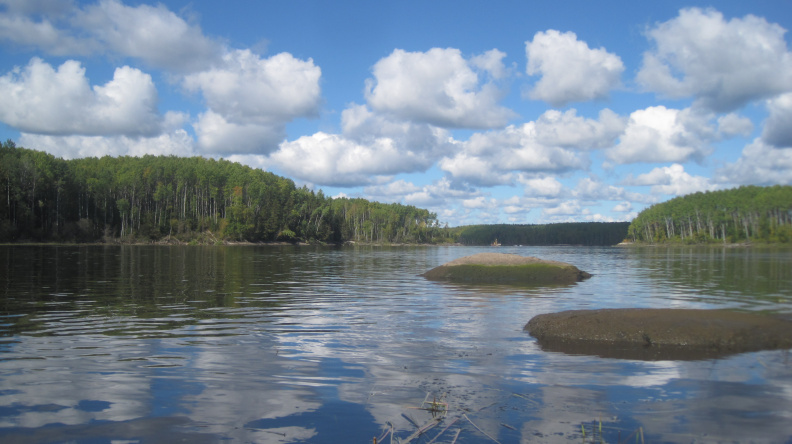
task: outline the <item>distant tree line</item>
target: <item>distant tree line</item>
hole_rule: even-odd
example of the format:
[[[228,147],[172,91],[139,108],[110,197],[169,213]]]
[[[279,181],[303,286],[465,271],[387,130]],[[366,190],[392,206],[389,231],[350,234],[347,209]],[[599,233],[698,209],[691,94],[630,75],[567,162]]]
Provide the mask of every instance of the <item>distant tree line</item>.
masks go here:
[[[635,242],[661,243],[668,242],[693,243],[704,243],[719,242],[728,243],[745,242],[792,243],[792,186],[775,185],[770,187],[746,186],[728,190],[701,192],[675,198],[663,203],[654,205],[641,212],[632,222],[628,231],[628,237]]]
[[[391,243],[427,243],[447,241],[448,229],[441,226],[434,213],[412,206],[371,202],[364,199],[330,198],[304,187],[297,187],[292,180],[236,163],[199,157],[185,158],[170,156],[110,157],[64,160],[43,152],[17,147],[11,140],[0,144],[0,190],[4,195],[0,204],[0,241],[56,241],[79,242],[111,241],[140,242],[169,240],[206,242],[237,241],[263,242],[274,241],[296,241],[336,243],[348,241]]]
[[[552,245],[573,245],[596,246],[615,245],[624,240],[627,234],[628,222],[616,223],[579,222],[573,223],[559,223],[543,225],[510,225],[506,224],[494,225],[476,225],[461,227],[456,230],[458,242],[467,245],[490,245],[495,241],[503,245],[533,245],[537,246]]]

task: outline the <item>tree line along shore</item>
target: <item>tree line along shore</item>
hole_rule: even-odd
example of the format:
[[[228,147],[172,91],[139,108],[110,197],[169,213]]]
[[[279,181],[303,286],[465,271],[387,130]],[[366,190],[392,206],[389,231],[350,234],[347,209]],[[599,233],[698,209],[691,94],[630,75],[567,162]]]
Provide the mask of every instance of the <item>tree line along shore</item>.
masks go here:
[[[625,237],[627,224],[574,224],[449,227],[438,220],[436,214],[414,206],[374,202],[359,198],[331,198],[318,191],[296,186],[292,180],[233,162],[199,157],[183,158],[172,156],[110,157],[65,160],[44,152],[18,147],[11,141],[0,143],[0,190],[4,195],[0,202],[0,242],[154,243],[159,242],[210,244],[232,242],[266,243],[271,242],[415,244],[463,243],[470,245],[488,245],[499,236],[503,245],[534,244],[614,244]]]
[[[745,186],[726,190],[699,192],[679,197],[652,206],[644,210],[633,220],[628,229],[627,240],[638,243],[667,244],[726,244],[749,243],[784,244],[792,243],[792,186],[775,185],[766,187],[756,186]]]
[[[0,242],[115,242],[138,243],[163,242],[196,243],[240,242],[308,242],[339,243],[348,241],[367,242],[428,243],[445,241],[446,232],[432,212],[412,206],[371,202],[364,199],[332,198],[304,187],[297,187],[292,180],[233,162],[200,157],[184,158],[172,156],[110,157],[63,160],[44,152],[17,147],[10,141],[0,144],[0,188],[5,194],[0,205]]]
[[[379,203],[359,198],[332,198],[275,174],[228,161],[199,157],[158,156],[85,158],[65,160],[41,151],[17,147],[12,141],[0,142],[0,192],[4,192],[0,202],[0,242],[129,243],[190,243],[209,244],[235,242],[267,243],[271,242],[413,244],[514,245],[615,245],[624,240],[636,243],[680,243],[745,242],[792,243],[792,186],[752,187],[687,195],[655,205],[641,212],[632,222],[599,223],[578,222],[541,225],[505,224],[452,227],[440,222],[434,212],[408,205]]]

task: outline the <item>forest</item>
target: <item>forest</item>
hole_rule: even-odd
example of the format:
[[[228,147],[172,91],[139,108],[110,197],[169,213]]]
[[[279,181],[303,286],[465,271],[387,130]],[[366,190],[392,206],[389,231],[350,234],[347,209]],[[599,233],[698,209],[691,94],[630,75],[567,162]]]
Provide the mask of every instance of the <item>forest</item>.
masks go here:
[[[546,225],[478,225],[450,228],[439,221],[434,213],[412,206],[374,202],[359,198],[331,198],[318,191],[296,186],[292,180],[230,161],[199,157],[185,158],[172,156],[110,157],[65,160],[44,152],[18,147],[11,140],[0,143],[0,189],[5,198],[0,200],[0,242],[58,242],[189,243],[212,244],[225,242],[390,243],[420,244],[457,243],[468,245],[489,245],[496,240],[503,245],[614,245],[627,237],[628,223],[562,223]],[[659,231],[652,224],[652,240]],[[677,231],[684,225],[676,222]]]
[[[543,225],[500,224],[490,225],[476,225],[461,227],[454,230],[456,235],[457,242],[466,245],[490,245],[496,241],[502,245],[533,245],[537,246],[556,245],[574,245],[593,246],[614,245],[619,243],[625,239],[629,223],[571,222],[573,223],[558,223]]]
[[[631,223],[628,230],[628,238],[634,242],[651,243],[686,243],[690,244],[755,242],[764,243],[792,243],[792,186],[777,185],[768,187],[745,186],[728,190],[702,192],[678,197],[650,207],[641,212]]]
[[[448,241],[448,228],[441,226],[435,214],[412,206],[371,202],[364,199],[330,198],[304,187],[297,187],[292,180],[233,162],[200,157],[182,158],[172,156],[110,157],[64,160],[44,152],[17,147],[12,140],[0,144],[0,188],[4,195],[0,207],[0,242],[121,242],[138,243],[155,242],[218,243],[223,241],[340,243],[348,241],[386,243],[435,243]]]

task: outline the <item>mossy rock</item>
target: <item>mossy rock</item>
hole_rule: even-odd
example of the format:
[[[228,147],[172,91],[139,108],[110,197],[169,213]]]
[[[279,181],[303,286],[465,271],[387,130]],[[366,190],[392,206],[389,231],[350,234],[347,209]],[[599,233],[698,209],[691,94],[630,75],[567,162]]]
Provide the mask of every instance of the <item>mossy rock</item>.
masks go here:
[[[457,259],[428,271],[422,275],[427,279],[465,283],[503,284],[520,285],[559,285],[572,284],[591,277],[591,275],[568,263],[544,260],[533,257],[526,257],[513,254],[493,253],[481,253]]]
[[[672,309],[603,309],[599,310],[577,310],[537,315],[525,325],[525,330],[537,339],[542,350],[576,354],[593,355],[610,358],[649,360],[693,360],[717,358],[743,352],[792,348],[792,322],[775,316],[724,310]]]

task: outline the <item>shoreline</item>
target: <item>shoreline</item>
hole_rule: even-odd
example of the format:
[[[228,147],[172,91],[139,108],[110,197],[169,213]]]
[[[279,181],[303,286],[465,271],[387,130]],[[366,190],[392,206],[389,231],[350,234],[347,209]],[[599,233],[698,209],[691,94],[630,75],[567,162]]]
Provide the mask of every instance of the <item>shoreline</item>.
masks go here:
[[[395,247],[422,247],[445,246],[463,246],[462,244],[456,243],[442,243],[438,244],[420,243],[375,243],[348,241],[340,243],[298,242],[273,241],[269,242],[231,241],[205,242],[186,242],[174,240],[169,241],[133,242],[116,241],[106,242],[35,242],[31,241],[11,242],[0,242],[0,247],[17,246],[61,246],[65,247],[86,246],[185,246],[208,247],[231,246],[271,246],[275,247],[286,246],[304,247],[317,246],[327,247],[360,246]]]
[[[623,242],[613,246],[621,248],[675,248],[718,248],[722,249],[743,248],[775,248],[792,247],[792,243],[773,243],[751,242],[727,243],[698,243],[694,244],[676,243],[652,243],[630,242]]]
[[[293,246],[297,247],[314,246],[331,246],[335,247],[352,246],[398,247],[438,247],[442,246],[467,247],[487,247],[487,245],[468,245],[456,242],[452,243],[389,243],[346,241],[339,243],[309,242],[301,241],[297,242],[275,241],[261,242],[220,240],[213,242],[181,241],[172,238],[155,241],[125,241],[114,239],[109,241],[77,242],[60,241],[50,242],[23,241],[15,242],[0,242],[0,246],[157,246],[279,246]],[[603,247],[624,248],[706,248],[710,249],[757,248],[792,248],[792,243],[757,243],[751,242],[729,243],[686,244],[680,243],[656,243],[622,242],[614,245],[602,245]],[[556,244],[554,245],[504,245],[503,247],[585,247],[581,245]]]

